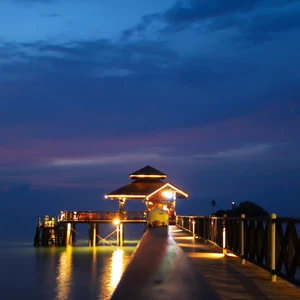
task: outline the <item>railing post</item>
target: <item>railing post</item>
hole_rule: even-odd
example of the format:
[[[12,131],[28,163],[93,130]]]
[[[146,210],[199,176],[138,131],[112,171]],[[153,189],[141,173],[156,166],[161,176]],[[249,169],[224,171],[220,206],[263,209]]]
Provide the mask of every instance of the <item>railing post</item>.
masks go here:
[[[275,213],[272,213],[271,216],[271,266],[270,277],[272,282],[275,282],[277,278],[276,273],[276,263],[275,259],[276,251],[276,219],[277,217]]]
[[[194,239],[195,237],[195,219],[192,219],[192,232]]]
[[[120,227],[118,223],[116,231],[117,241],[117,246],[120,246]]]
[[[222,246],[223,244],[223,254],[225,255],[227,254],[226,243],[226,219],[227,215],[225,213],[223,216],[222,226],[223,224],[223,230],[222,234],[223,240]]]
[[[72,244],[72,240],[71,229],[71,223],[67,223],[67,232],[66,245]]]
[[[120,223],[120,246],[123,246],[124,244],[124,224],[122,223]]]
[[[244,249],[245,243],[244,228],[245,214],[241,214],[240,229],[240,260],[241,264],[245,264],[245,258]]]

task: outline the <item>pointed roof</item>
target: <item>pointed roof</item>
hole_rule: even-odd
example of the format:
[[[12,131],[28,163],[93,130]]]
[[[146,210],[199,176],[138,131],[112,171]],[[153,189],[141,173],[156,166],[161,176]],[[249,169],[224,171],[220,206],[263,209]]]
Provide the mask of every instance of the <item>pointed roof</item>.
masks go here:
[[[171,190],[176,192],[176,198],[187,198],[188,194],[174,185],[168,182],[164,182],[160,181],[156,182],[138,181],[134,181],[104,196],[113,200],[126,199],[130,200],[131,199],[148,199],[161,191],[166,190],[164,189]]]
[[[129,175],[130,178],[133,179],[144,179],[142,178],[149,179],[166,179],[167,177],[167,175],[158,170],[154,168],[149,165],[147,165],[147,166],[136,171]]]

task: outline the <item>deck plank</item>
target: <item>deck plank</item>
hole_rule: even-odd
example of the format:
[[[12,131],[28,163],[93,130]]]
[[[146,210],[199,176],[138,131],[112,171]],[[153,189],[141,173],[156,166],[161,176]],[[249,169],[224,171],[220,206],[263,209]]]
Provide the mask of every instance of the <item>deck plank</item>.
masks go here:
[[[169,232],[175,241],[192,261],[206,280],[215,290],[221,299],[241,299],[245,300],[249,299],[287,299],[300,300],[300,288],[280,278],[275,282],[271,282],[269,272],[249,262],[242,266],[238,257],[224,256],[221,249],[215,246],[193,238],[190,233],[187,233],[175,226],[169,226]]]

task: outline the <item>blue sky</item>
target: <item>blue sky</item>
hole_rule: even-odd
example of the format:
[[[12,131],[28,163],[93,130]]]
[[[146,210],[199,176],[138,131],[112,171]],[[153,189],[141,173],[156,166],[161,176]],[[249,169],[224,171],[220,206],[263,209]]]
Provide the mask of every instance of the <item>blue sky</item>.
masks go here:
[[[178,213],[211,214],[210,199],[216,199],[218,208],[229,209],[231,201],[253,200],[271,212],[286,215],[299,215],[300,179],[300,2],[291,0],[169,1],[150,0],[146,1],[20,0],[2,0],[0,6],[0,191],[2,211],[14,209],[31,212],[32,216],[67,209],[102,209],[115,204],[105,202],[102,195],[129,182],[128,174],[149,164],[168,174],[170,181],[189,192],[191,198],[178,206]]]

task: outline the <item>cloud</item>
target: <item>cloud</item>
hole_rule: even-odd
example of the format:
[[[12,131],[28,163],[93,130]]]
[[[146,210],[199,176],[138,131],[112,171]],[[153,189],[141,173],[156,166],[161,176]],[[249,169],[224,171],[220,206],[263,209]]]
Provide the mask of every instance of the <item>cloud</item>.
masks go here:
[[[248,159],[271,151],[274,145],[269,143],[262,143],[260,144],[256,144],[242,145],[241,147],[229,149],[225,151],[221,151],[213,153],[204,154],[200,153],[193,155],[179,155],[174,156],[163,153],[152,151],[145,149],[143,151],[134,153],[117,153],[114,155],[104,155],[96,157],[67,158],[61,159],[54,159],[48,166],[64,166],[69,167],[93,165],[91,166],[104,165],[119,165],[137,163],[148,163],[163,161],[167,161],[175,163],[179,160],[187,162],[197,159],[216,159],[220,160],[237,159]]]
[[[51,13],[46,16],[49,18],[55,18],[60,17],[63,15],[56,13]]]
[[[123,39],[127,40],[137,34],[141,35],[144,32],[155,23],[159,23],[160,27],[159,31],[162,35],[179,32],[189,29],[202,32],[204,28],[210,31],[236,29],[240,35],[245,35],[245,39],[251,42],[261,42],[267,40],[272,39],[270,33],[299,28],[300,11],[299,10],[299,0],[279,0],[275,1],[261,0],[252,0],[242,1],[234,0],[224,1],[220,0],[206,1],[191,0],[189,1],[178,1],[169,9],[159,14],[145,15],[139,23],[123,32]]]
[[[80,76],[84,73],[88,77],[98,77],[101,72],[101,77],[123,76],[122,77],[140,73],[141,70],[150,72],[156,69],[165,68],[165,66],[173,62],[176,54],[162,42],[148,41],[141,41],[137,43],[114,43],[108,40],[98,40],[94,41],[76,41],[64,44],[52,44],[40,41],[32,43],[3,43],[0,52],[0,70],[2,69],[1,76],[6,79],[13,78],[27,78],[35,75],[39,77],[43,74],[47,74],[64,73],[65,75]]]
[[[271,151],[274,146],[273,144],[267,143],[261,143],[259,144],[250,144],[244,145],[240,146],[242,147],[229,149],[225,151],[220,151],[215,153],[205,154],[197,154],[192,157],[203,159],[232,159],[249,158],[257,156],[268,152]]]
[[[53,166],[77,166],[98,165],[113,165],[128,164],[132,164],[133,162],[138,163],[158,161],[164,159],[164,158],[161,154],[153,152],[148,152],[150,151],[144,148],[144,152],[130,153],[132,152],[126,153],[117,153],[114,155],[104,155],[96,157],[69,158],[61,159],[55,159],[48,165]]]

